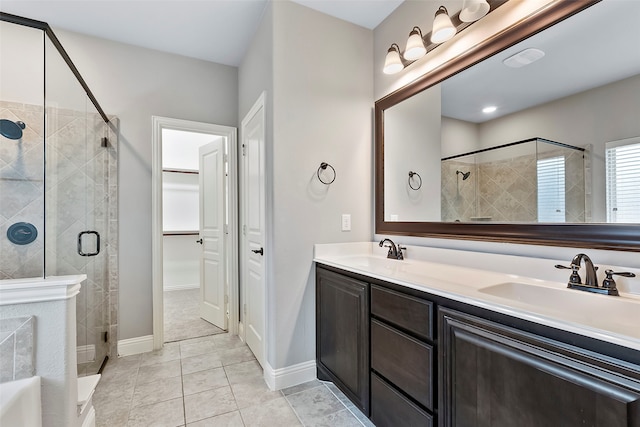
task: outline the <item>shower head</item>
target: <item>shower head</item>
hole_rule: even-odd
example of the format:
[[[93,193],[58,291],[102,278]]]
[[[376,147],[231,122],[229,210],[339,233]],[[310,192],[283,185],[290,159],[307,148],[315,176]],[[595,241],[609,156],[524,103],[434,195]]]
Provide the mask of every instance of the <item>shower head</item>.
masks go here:
[[[471,172],[470,171],[466,172],[464,172],[457,170],[456,173],[457,175],[461,174],[462,176],[463,181],[468,179],[470,175]]]
[[[14,122],[10,120],[6,119],[0,119],[0,134],[8,139],[17,140],[21,138],[23,134],[22,130],[26,127],[24,123],[20,121]]]

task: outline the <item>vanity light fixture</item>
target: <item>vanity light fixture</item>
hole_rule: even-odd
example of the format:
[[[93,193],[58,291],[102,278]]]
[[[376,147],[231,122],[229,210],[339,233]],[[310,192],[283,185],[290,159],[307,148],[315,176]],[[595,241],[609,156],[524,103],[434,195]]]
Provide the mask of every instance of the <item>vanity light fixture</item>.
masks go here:
[[[404,67],[400,55],[400,50],[399,46],[394,42],[389,49],[387,54],[385,60],[383,71],[386,74],[394,74],[400,72]]]
[[[488,106],[482,109],[482,111],[483,113],[488,114],[495,112],[497,109],[497,107],[495,106]]]
[[[490,6],[486,0],[464,0],[463,7],[459,15],[460,20],[464,22],[473,22],[478,20],[486,15],[490,11]]]
[[[510,0],[464,0],[463,9],[451,18],[445,6],[440,6],[434,16],[432,32],[424,34],[418,26],[413,26],[406,43],[406,48],[403,53],[397,43],[393,43],[386,54],[383,70],[384,74],[395,74],[401,71],[407,66],[423,57],[430,51],[434,49],[440,44],[450,39],[456,34]]]
[[[447,10],[444,6],[440,6],[438,10],[436,11],[433,24],[433,28],[430,39],[432,43],[436,43],[437,44],[442,43],[452,38],[456,33],[456,28],[454,27]]]
[[[427,51],[424,43],[422,33],[419,27],[414,26],[411,32],[407,41],[406,48],[403,57],[408,60],[415,60],[419,59],[425,55]]]

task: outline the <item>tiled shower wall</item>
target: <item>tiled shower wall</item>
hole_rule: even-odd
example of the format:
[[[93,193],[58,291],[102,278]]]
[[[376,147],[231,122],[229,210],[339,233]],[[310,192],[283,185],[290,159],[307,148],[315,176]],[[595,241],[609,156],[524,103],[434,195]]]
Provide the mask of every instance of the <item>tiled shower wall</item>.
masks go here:
[[[43,275],[44,265],[44,170],[43,166],[44,156],[44,109],[40,106],[19,104],[0,101],[0,118],[15,121],[23,121],[26,125],[21,140],[13,140],[0,136],[0,254],[0,280],[16,278],[38,277]],[[7,228],[17,222],[25,222],[33,224],[39,232],[36,240],[28,245],[14,245],[7,238]]]
[[[20,318],[0,319],[0,382],[12,381],[27,378],[33,376],[35,372],[34,367],[34,331],[35,317],[31,316],[32,317]]]
[[[478,164],[452,160],[442,162],[441,172],[442,176],[442,220],[451,222],[457,220],[465,222],[474,221],[525,222],[537,222],[537,156],[533,154]],[[545,152],[544,157],[565,155],[566,222],[585,222],[585,172],[583,151],[565,149],[556,151]],[[472,172],[466,181],[456,174],[457,170]]]
[[[42,277],[44,259],[46,259],[46,275],[88,274],[77,298],[77,340],[79,362],[78,375],[96,372],[105,355],[116,357],[118,284],[117,255],[117,160],[118,140],[117,118],[106,127],[98,114],[51,108],[47,109],[47,128],[46,152],[43,148],[43,108],[27,105],[0,101],[0,117],[12,120],[22,120],[27,126],[21,141],[12,141],[0,136],[0,189],[2,196],[0,203],[0,249],[3,255],[0,265],[0,278]],[[8,226],[18,221],[31,222],[38,228],[38,239],[31,244],[23,246],[12,245],[5,237]],[[78,232],[95,229],[101,235],[101,251],[96,257],[83,257],[77,254]],[[46,207],[46,249],[44,248],[43,215]],[[43,156],[46,156],[46,176],[43,181]],[[102,148],[100,140],[107,136],[108,146]],[[93,249],[91,242],[87,241],[87,251]],[[104,342],[104,332],[109,333],[108,342]]]

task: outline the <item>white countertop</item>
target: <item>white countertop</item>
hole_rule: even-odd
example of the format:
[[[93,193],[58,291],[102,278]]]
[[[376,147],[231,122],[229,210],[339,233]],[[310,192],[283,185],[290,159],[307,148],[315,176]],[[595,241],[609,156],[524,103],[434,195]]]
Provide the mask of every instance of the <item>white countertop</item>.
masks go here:
[[[484,254],[441,249],[408,246],[405,260],[386,259],[387,248],[378,248],[378,242],[326,244],[315,245],[314,261],[320,263],[472,305],[537,323],[635,349],[640,351],[640,296],[622,291],[628,289],[636,290],[627,281],[640,281],[640,276],[633,279],[615,277],[621,291],[619,297],[591,293],[567,288],[566,281],[549,280],[550,277],[569,277],[567,270],[556,270],[552,267],[558,263],[567,265],[567,262],[500,255]],[[540,279],[524,275],[533,273],[544,278]],[[477,268],[478,260],[487,268]],[[523,276],[513,271],[524,271]],[[463,267],[459,265],[472,265],[473,267]],[[605,269],[600,267],[599,274]]]

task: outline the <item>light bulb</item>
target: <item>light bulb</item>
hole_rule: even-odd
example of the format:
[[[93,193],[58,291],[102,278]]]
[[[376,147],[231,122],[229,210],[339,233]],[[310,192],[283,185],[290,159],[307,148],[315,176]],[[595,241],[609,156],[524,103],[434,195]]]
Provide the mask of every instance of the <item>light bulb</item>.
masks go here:
[[[394,74],[400,72],[404,67],[401,60],[398,45],[394,43],[389,49],[385,59],[385,63],[383,69],[383,73],[388,74]]]
[[[431,42],[438,44],[438,43],[442,43],[452,38],[456,34],[456,30],[452,23],[451,19],[449,18],[447,10],[444,6],[440,6],[440,7],[436,13],[434,19],[433,28],[431,36]]]
[[[422,38],[422,34],[419,27],[414,27],[409,36],[407,42],[405,51],[403,55],[405,59],[410,60],[416,60],[422,57],[426,54],[426,49]]]

